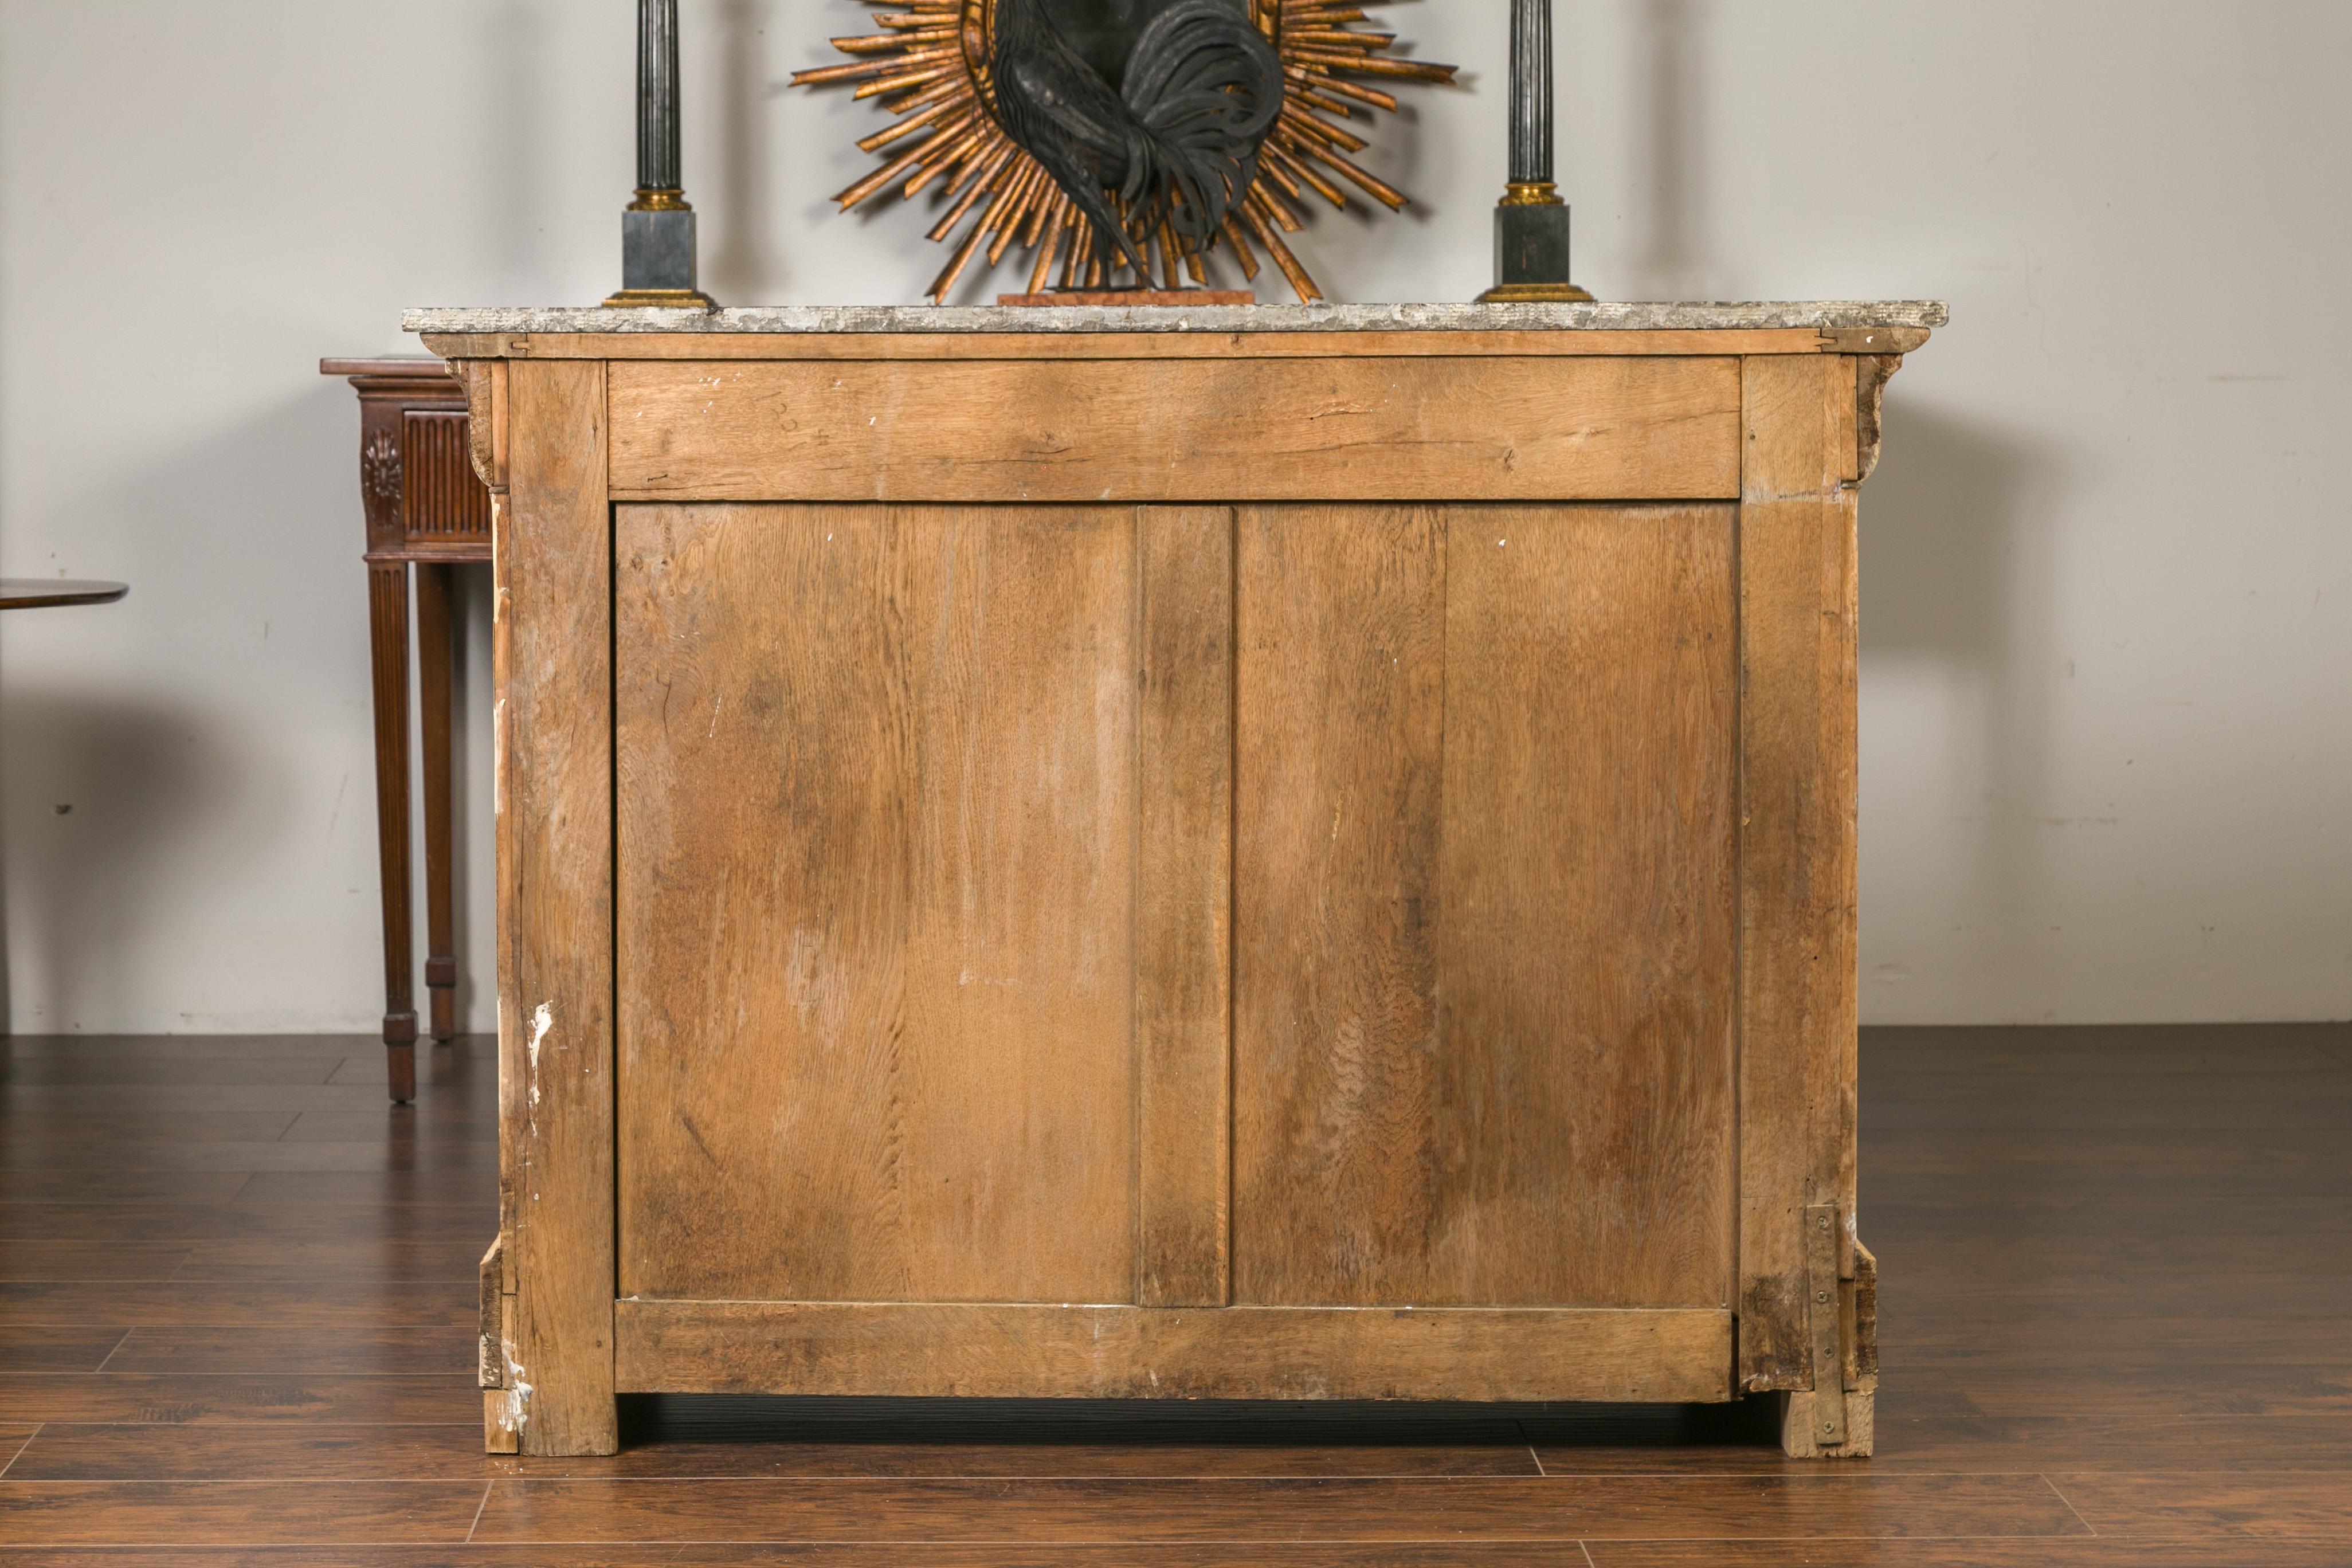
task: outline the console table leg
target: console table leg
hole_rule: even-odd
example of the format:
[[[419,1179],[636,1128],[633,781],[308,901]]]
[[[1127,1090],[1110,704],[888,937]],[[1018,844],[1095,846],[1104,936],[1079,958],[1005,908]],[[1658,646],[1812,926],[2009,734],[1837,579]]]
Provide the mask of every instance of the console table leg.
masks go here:
[[[451,602],[454,568],[444,563],[420,563],[415,568],[422,734],[427,941],[425,977],[429,1005],[429,1033],[437,1044],[455,1037],[455,989],[458,976],[453,937],[451,717],[452,700]]]
[[[407,568],[405,563],[372,563],[369,569],[377,797],[386,1001],[383,1026],[390,1097],[395,1101],[411,1101],[415,1095],[414,1042],[418,1031],[414,1002],[410,917],[410,859],[408,799],[407,658]]]

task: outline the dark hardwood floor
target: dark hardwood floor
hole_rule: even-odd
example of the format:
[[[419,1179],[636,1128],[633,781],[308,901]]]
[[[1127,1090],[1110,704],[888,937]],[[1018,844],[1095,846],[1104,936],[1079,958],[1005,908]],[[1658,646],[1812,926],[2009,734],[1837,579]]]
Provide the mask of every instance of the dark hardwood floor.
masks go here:
[[[1863,1054],[1863,1232],[1884,1265],[1880,1455],[1867,1463],[1799,1465],[1717,1410],[970,1406],[667,1400],[633,1403],[628,1449],[612,1460],[522,1461],[483,1457],[472,1370],[475,1267],[494,1223],[494,1057],[485,1041],[435,1052],[414,1108],[385,1105],[380,1048],[356,1038],[10,1038],[0,1056],[0,1568],[100,1563],[180,1565],[793,1563],[1116,1568],[1746,1564],[2228,1565],[2352,1563],[2352,1027],[2308,1026],[1868,1032]]]

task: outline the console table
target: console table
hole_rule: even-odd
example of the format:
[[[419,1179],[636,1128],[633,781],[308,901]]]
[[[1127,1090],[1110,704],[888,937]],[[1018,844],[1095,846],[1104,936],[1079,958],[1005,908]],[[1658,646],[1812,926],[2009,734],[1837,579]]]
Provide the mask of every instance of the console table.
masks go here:
[[[1867,1454],[1876,1384],[1874,1265],[1854,1227],[1855,492],[1874,460],[1885,378],[1944,317],[1934,304],[416,312],[407,323],[458,368],[496,513],[502,1215],[481,1276],[488,1443],[536,1455],[611,1452],[616,1393],[1775,1402],[1791,1454]]]
[[[458,564],[490,561],[490,498],[468,462],[466,396],[445,363],[428,356],[323,359],[320,373],[348,378],[361,399],[360,480],[365,512],[381,882],[386,1000],[383,1025],[390,1097],[409,1101],[415,1093],[414,1044],[418,1035],[412,950],[408,672],[410,573],[415,570],[423,763],[428,955],[425,967],[431,1038],[443,1043],[454,1037],[457,969],[454,942],[451,824],[451,573]]]

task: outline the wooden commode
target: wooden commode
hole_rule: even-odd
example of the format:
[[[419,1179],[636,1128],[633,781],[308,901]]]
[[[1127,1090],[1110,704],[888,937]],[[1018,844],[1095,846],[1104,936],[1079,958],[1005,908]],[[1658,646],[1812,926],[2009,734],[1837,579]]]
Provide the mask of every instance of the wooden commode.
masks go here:
[[[1854,1235],[1855,490],[1875,459],[1880,389],[1943,315],[1935,305],[419,311],[409,320],[467,386],[475,460],[495,497],[503,1214],[483,1275],[482,1368],[490,1447],[546,1455],[613,1451],[616,1393],[1712,1402],[1770,1395],[1791,1453],[1868,1453],[1875,1380],[1875,1266]]]

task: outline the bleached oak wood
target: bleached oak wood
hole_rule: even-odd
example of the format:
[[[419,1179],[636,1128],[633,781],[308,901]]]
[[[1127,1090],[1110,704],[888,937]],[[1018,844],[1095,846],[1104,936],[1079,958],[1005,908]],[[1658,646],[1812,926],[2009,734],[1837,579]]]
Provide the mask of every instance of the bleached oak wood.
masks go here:
[[[1746,307],[1603,332],[1325,318],[1289,331],[1014,333],[886,316],[817,332],[789,311],[741,330],[544,335],[552,318],[437,320],[488,405],[496,497],[503,1174],[489,1440],[531,1453],[609,1451],[614,1389],[1136,1396],[1717,1399],[1752,1394],[1818,1420],[1814,1355],[1837,1369],[1849,1457],[1874,1438],[1877,1270],[1853,1234],[1854,495],[1875,453],[1877,387],[1928,322],[1920,311]],[[1801,1217],[1810,1205],[1837,1215],[1834,1304],[1811,1302]]]
[[[1139,1308],[1134,1306],[622,1300],[616,1308],[622,1379],[628,1388],[672,1392],[1008,1397],[1720,1401],[1728,1397],[1729,1315],[1722,1310],[1592,1310],[1215,1308]]]
[[[1126,1300],[1135,1282],[1136,512],[1132,510],[789,506],[623,506],[618,529],[622,1077],[621,1293],[685,1297],[881,1300]]]
[[[1222,1306],[1229,1295],[1230,1095],[1234,516],[1230,510],[1154,508],[1138,516],[1138,744],[1135,1015],[1139,1242],[1135,1301],[1145,1306]]]
[[[957,503],[1221,501],[1313,497],[1327,500],[1730,499],[1739,492],[1739,360],[1727,358],[1558,360],[1479,356],[1416,360],[840,363],[612,363],[612,486],[615,499],[853,500]]]
[[[601,363],[572,362],[512,365],[515,428],[509,492],[494,509],[497,700],[502,1240],[517,1286],[503,1315],[503,1385],[492,1416],[494,1444],[509,1432],[524,1454],[593,1454],[615,1450],[611,1317],[614,1281],[611,776],[609,510],[605,497],[605,384]]]
[[[1740,802],[1741,975],[1739,988],[1740,1236],[1738,1375],[1747,1393],[1811,1387],[1804,1208],[1831,1204],[1846,1218],[1839,1238],[1840,1275],[1851,1278],[1854,1179],[1855,551],[1853,491],[1845,485],[1856,459],[1854,366],[1850,357],[1813,360],[1749,359],[1744,370],[1747,446],[1740,518]]]
[[[1727,1307],[1730,1298],[1731,1002],[1734,992],[1732,510],[1698,507],[1245,508],[1239,552],[1235,1020],[1235,1300],[1260,1302]]]

